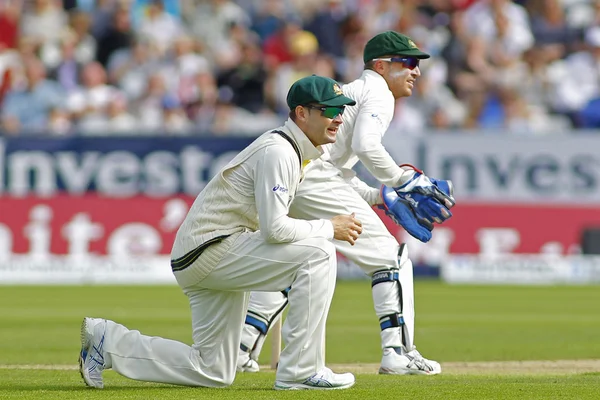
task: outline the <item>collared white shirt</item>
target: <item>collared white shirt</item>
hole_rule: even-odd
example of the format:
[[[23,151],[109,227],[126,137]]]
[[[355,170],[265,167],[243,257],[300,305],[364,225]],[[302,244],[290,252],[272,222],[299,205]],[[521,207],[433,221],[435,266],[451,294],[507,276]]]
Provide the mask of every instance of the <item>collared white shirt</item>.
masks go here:
[[[302,177],[301,162],[294,148],[286,139],[269,130],[263,134],[241,152],[210,181],[196,199],[178,232],[172,253],[172,258],[178,258],[214,237],[231,234],[246,230],[254,231],[259,230],[265,241],[272,243],[294,242],[309,238],[318,237],[333,239],[334,232],[331,220],[304,220],[289,218],[288,211]],[[314,146],[296,124],[288,118],[284,126],[277,128],[291,138],[298,147],[301,160],[314,160],[321,156],[321,151]]]
[[[360,160],[368,171],[381,183],[390,186],[399,186],[413,174],[412,170],[407,171],[401,168],[383,146],[382,139],[388,128],[393,117],[395,106],[395,99],[386,82],[382,76],[372,70],[364,70],[361,77],[350,83],[343,85],[342,90],[345,96],[349,97],[358,103],[354,106],[347,106],[342,118],[344,122],[340,125],[335,143],[324,146],[326,151],[322,158],[325,162],[329,162],[339,170],[349,170]],[[380,202],[378,189],[371,188],[367,191],[364,184],[356,179],[351,183],[355,186],[361,185],[363,190],[358,190],[362,197],[371,205]]]

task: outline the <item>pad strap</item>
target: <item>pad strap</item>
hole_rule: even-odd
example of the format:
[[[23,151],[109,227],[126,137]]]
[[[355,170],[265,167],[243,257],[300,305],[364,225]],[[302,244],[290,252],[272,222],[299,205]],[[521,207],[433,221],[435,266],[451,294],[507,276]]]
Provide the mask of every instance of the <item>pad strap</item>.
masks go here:
[[[383,270],[374,272],[372,276],[372,287],[378,284],[386,282],[397,282],[399,278],[399,269],[390,269],[388,270]]]
[[[266,336],[273,322],[284,310],[288,303],[287,297],[291,287],[286,288],[280,292],[287,298],[284,303],[273,315],[270,320],[258,313],[248,310],[245,321],[245,323],[256,328],[259,332],[259,336]],[[240,342],[240,349],[245,352],[249,352],[253,351],[256,346],[258,342],[258,337],[257,340],[253,343],[251,347]]]
[[[266,335],[270,324],[268,320],[261,316],[249,310],[246,317],[245,323],[256,328],[261,334]]]
[[[395,314],[391,314],[381,317],[380,320],[380,324],[381,330],[387,329],[393,327],[400,327],[404,325],[404,320],[402,315],[394,313]]]

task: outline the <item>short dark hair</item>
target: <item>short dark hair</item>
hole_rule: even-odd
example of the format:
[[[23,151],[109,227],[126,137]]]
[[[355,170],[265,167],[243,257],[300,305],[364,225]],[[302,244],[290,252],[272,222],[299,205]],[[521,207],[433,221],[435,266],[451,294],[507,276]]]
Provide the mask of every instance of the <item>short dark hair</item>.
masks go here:
[[[371,60],[370,60],[366,62],[364,66],[364,70],[374,70],[375,61]]]
[[[296,118],[295,109],[296,109],[295,107],[292,111],[291,109],[288,115],[291,120],[295,122],[296,122]],[[298,105],[304,107],[315,106],[318,104],[316,103],[309,103],[311,104],[303,105]],[[309,107],[309,111],[310,113],[310,109]]]

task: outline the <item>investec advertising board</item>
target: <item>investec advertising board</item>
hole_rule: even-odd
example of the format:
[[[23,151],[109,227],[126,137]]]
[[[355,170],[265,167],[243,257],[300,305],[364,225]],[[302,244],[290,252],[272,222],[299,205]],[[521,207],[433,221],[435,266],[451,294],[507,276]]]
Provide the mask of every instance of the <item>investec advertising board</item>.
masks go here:
[[[247,138],[197,138],[193,139],[165,138],[124,139],[120,138],[81,138],[59,139],[24,138],[0,141],[0,283],[78,283],[82,282],[137,283],[173,282],[168,255],[177,230],[195,197],[215,174],[252,140]]]
[[[425,245],[418,243],[392,224],[387,225],[399,238],[410,242],[413,260],[442,266],[442,275],[446,280],[456,282],[504,282],[519,283],[600,282],[600,261],[596,258],[579,256],[582,231],[587,228],[600,227],[600,135],[592,133],[542,137],[517,137],[508,135],[452,134],[429,136],[422,140],[402,140],[397,136],[388,135],[385,139],[386,147],[396,160],[413,163],[423,169],[428,175],[453,180],[458,205],[452,209],[454,217],[441,226],[436,227],[432,241]]]
[[[252,140],[247,138],[76,138],[65,139],[21,138],[0,140],[0,282],[55,282],[59,283],[98,282],[172,282],[168,254],[176,231],[194,198],[218,170]],[[430,176],[453,179],[458,205],[453,209],[454,217],[442,226],[436,227],[432,241],[427,244],[417,243],[382,214],[384,221],[394,235],[410,244],[411,257],[417,264],[444,265],[443,271],[452,271],[455,254],[461,254],[461,281],[469,281],[469,268],[475,270],[482,260],[504,254],[528,254],[561,255],[578,254],[581,231],[586,226],[600,226],[600,138],[574,136],[534,138],[470,135],[428,135],[424,139],[402,138],[391,133],[384,138],[386,147],[398,162],[410,162],[424,169]],[[361,276],[361,272],[348,267],[342,258],[340,265],[345,275]],[[465,264],[465,257],[475,260]]]

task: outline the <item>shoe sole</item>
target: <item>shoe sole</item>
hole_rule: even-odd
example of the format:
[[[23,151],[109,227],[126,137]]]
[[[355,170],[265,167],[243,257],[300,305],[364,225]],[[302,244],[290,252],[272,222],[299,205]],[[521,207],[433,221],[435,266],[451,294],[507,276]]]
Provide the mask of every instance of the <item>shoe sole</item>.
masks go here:
[[[83,352],[87,350],[89,354],[90,340],[87,330],[87,317],[83,319],[81,326],[80,333],[81,349],[79,355],[79,371],[82,378],[86,386],[94,388],[102,388],[95,385],[90,379],[87,371],[85,367],[85,361],[83,357]]]
[[[441,373],[441,371],[427,371],[407,369],[399,370],[394,370],[387,368],[380,367],[379,372],[379,374],[388,375],[436,375]]]
[[[351,388],[356,383],[354,382],[348,384],[339,386],[331,387],[323,387],[306,385],[301,383],[278,383],[276,382],[274,386],[274,390],[338,390]]]

